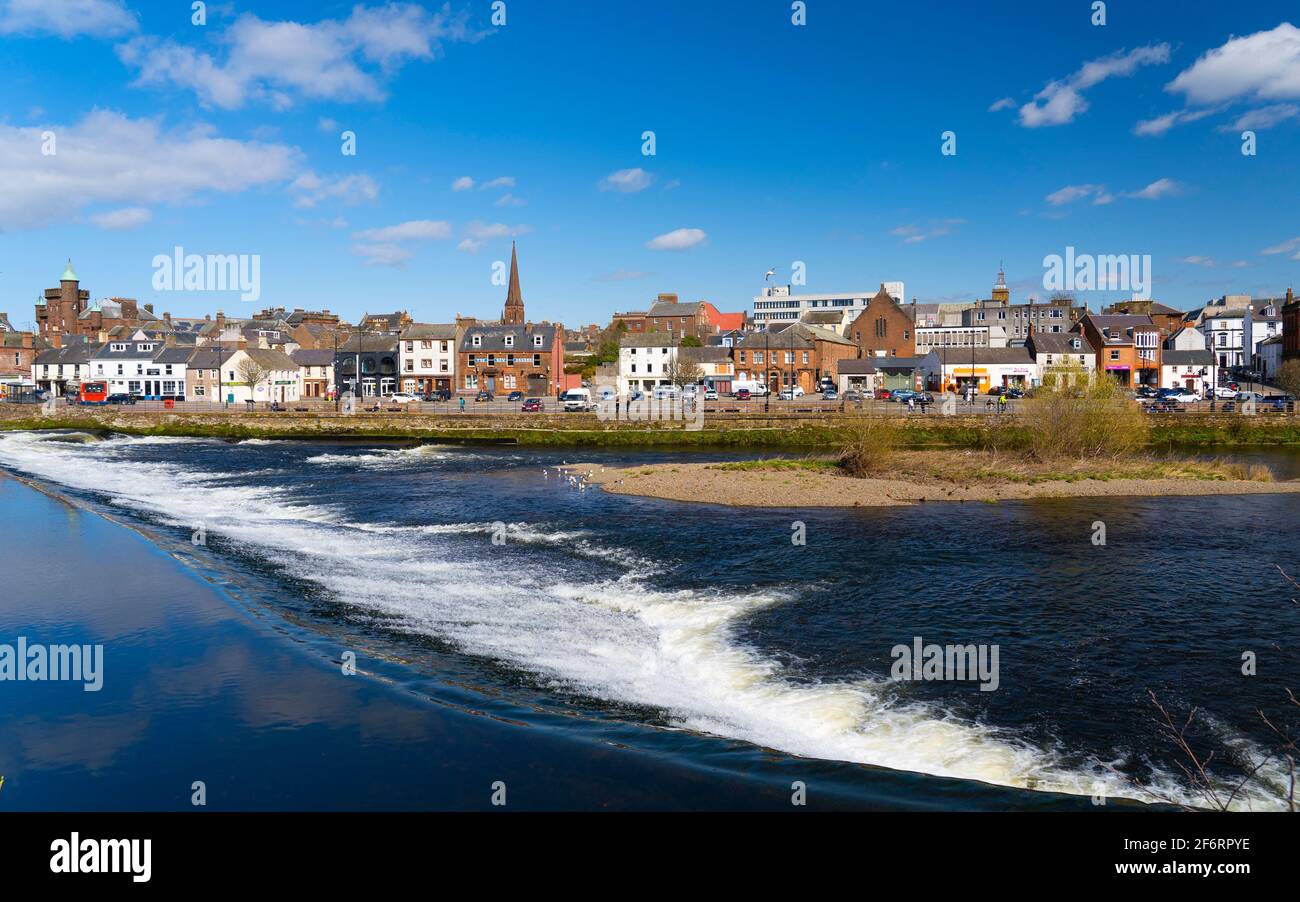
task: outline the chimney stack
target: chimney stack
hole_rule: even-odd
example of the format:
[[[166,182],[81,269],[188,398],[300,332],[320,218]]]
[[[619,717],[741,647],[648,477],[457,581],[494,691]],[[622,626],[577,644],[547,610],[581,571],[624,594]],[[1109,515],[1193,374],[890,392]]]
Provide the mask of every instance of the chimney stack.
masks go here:
[[[63,346],[62,333],[55,330],[51,338],[52,348],[58,349]]]

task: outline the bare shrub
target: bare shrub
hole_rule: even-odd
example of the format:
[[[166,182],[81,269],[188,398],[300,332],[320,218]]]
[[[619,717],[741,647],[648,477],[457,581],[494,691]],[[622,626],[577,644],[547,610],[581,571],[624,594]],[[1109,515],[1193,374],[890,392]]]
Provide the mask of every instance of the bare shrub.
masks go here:
[[[839,454],[839,464],[848,475],[861,478],[880,473],[888,469],[901,443],[901,430],[897,423],[886,417],[857,416],[848,419],[843,430],[846,436],[846,441]]]
[[[1146,446],[1149,435],[1149,422],[1146,415],[1125,389],[1109,377],[1098,375],[1090,379],[1083,373],[1074,380],[1057,379],[1054,385],[1042,389],[1028,408],[1025,420],[1028,450],[1037,459],[1109,457],[1139,451]]]

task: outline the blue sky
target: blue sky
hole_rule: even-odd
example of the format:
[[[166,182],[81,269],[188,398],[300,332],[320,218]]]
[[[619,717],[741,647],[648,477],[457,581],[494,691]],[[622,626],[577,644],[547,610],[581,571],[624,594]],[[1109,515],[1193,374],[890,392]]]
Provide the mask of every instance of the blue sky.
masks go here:
[[[360,312],[406,308],[423,321],[498,314],[505,292],[490,276],[516,237],[529,316],[579,324],[643,306],[659,291],[710,300],[726,311],[747,308],[770,266],[786,281],[793,261],[805,262],[808,292],[856,290],[899,279],[922,301],[986,296],[1001,260],[1017,299],[1044,297],[1042,257],[1052,253],[1151,254],[1156,298],[1186,308],[1225,293],[1272,294],[1294,283],[1300,260],[1296,162],[1300,152],[1300,14],[1283,2],[1109,2],[1104,27],[1091,24],[1091,2],[878,4],[807,0],[807,25],[793,26],[787,0],[613,2],[507,0],[505,27],[493,26],[489,0],[461,4],[209,2],[205,26],[192,25],[189,2],[0,0],[6,78],[0,84],[0,308],[21,324],[70,256],[92,297],[133,296],[179,315],[222,310],[236,316],[268,304]],[[263,297],[251,305],[230,294],[153,291],[152,260],[180,245],[193,254],[260,254]],[[1242,128],[1256,131],[1257,154],[1242,155]],[[342,131],[356,133],[356,156],[340,153]],[[941,154],[942,132],[956,133],[956,155]],[[656,155],[641,154],[644,131],[655,131]],[[44,132],[55,134],[56,154],[41,154]]]

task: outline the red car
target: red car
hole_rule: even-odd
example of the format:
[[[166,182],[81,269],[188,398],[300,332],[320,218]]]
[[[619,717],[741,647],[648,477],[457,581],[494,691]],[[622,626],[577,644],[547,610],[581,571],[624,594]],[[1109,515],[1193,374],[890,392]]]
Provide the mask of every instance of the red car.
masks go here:
[[[747,400],[751,397],[751,393],[749,389],[740,388],[734,392],[734,397],[738,400]]]
[[[525,400],[521,408],[521,412],[544,412],[544,404],[540,398],[530,398]]]
[[[889,389],[880,388],[876,390],[875,397],[878,400],[890,400],[892,393]]]

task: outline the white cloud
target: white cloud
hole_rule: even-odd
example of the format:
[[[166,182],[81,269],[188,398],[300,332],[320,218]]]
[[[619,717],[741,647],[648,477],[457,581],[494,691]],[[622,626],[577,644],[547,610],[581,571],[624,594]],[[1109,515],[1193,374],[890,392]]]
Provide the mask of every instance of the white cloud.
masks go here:
[[[1219,264],[1212,258],[1199,255],[1193,255],[1181,259],[1181,262],[1191,265],[1195,265],[1210,268],[1216,267]]]
[[[658,236],[646,243],[648,248],[654,250],[678,251],[688,249],[699,245],[707,239],[706,233],[700,229],[690,228],[681,228]]]
[[[294,205],[300,207],[313,207],[320,203],[331,200],[336,200],[349,204],[357,204],[375,200],[379,193],[379,184],[368,175],[361,174],[330,178],[322,178],[310,170],[298,176],[288,188],[294,196]]]
[[[333,133],[337,131],[339,124],[336,119],[323,117],[318,120],[318,127],[322,132],[329,133]]]
[[[1170,51],[1168,43],[1136,48],[1129,52],[1120,51],[1109,56],[1086,62],[1079,70],[1063,80],[1051,82],[1035,96],[1034,100],[1022,106],[1019,111],[1020,125],[1029,128],[1066,124],[1089,107],[1082,92],[1110,78],[1132,76],[1140,66],[1168,63]]]
[[[1095,197],[1094,203],[1108,203],[1112,198],[1105,190],[1105,185],[1087,184],[1066,186],[1046,196],[1047,202],[1055,207],[1071,203],[1075,201],[1089,197]]]
[[[1300,114],[1300,108],[1293,104],[1274,104],[1245,112],[1231,123],[1223,127],[1222,131],[1264,130],[1296,117]]]
[[[1207,52],[1166,86],[1166,90],[1184,95],[1190,104],[1214,104],[1232,100],[1263,101],[1300,98],[1300,29],[1285,22],[1273,29],[1231,39],[1221,46]]]
[[[1262,250],[1259,254],[1267,256],[1295,252],[1291,259],[1300,259],[1300,236]]]
[[[923,242],[929,239],[946,235],[955,227],[964,223],[964,219],[946,219],[933,222],[924,229],[912,224],[898,226],[891,230],[891,234],[903,238],[905,244],[914,244]]]
[[[354,238],[365,241],[387,243],[414,240],[438,240],[450,238],[452,230],[451,223],[444,221],[414,220],[387,227],[366,230],[355,233]]]
[[[0,34],[51,34],[67,39],[83,35],[102,37],[116,37],[135,31],[138,27],[136,19],[121,0],[0,0]]]
[[[521,235],[530,231],[530,227],[525,225],[511,226],[501,223],[486,223],[479,221],[473,221],[466,227],[463,240],[458,244],[457,249],[475,254],[479,250],[490,240]]]
[[[1010,97],[1003,97],[992,104],[988,109],[989,112],[996,112],[1001,110],[1015,107],[1015,101]]]
[[[640,168],[631,168],[617,171],[610,174],[603,178],[599,184],[600,190],[624,193],[633,193],[641,191],[649,187],[654,182],[654,175]]]
[[[412,256],[411,252],[397,245],[382,243],[377,244],[357,244],[352,247],[352,253],[363,258],[367,266],[389,266],[400,267]]]
[[[453,182],[451,188],[452,192],[461,192],[471,190],[475,186],[475,182],[473,178],[469,176],[462,176]]]
[[[1171,112],[1148,120],[1139,121],[1133,128],[1133,134],[1140,136],[1157,136],[1162,135],[1177,125],[1196,121],[1219,111],[1219,108],[1208,108],[1199,110],[1183,110]]]
[[[489,190],[501,188],[514,188],[516,185],[516,180],[510,176],[502,176],[481,184],[481,190]]]
[[[1184,187],[1176,181],[1166,178],[1161,178],[1149,184],[1144,188],[1126,195],[1128,197],[1151,200],[1158,200],[1166,197],[1179,195],[1184,192]]]
[[[454,15],[446,7],[434,14],[412,3],[389,3],[377,7],[355,6],[347,19],[302,23],[291,21],[267,21],[247,12],[216,38],[223,51],[222,58],[171,39],[139,37],[116,47],[122,62],[138,70],[136,85],[174,85],[194,91],[204,103],[227,109],[239,109],[251,100],[266,103],[277,109],[290,108],[298,97],[346,101],[376,101],[384,99],[383,80],[409,61],[436,59],[444,42],[477,40],[481,35],[471,32],[464,12]]]
[[[507,193],[498,199],[494,205],[498,207],[512,207],[525,206],[526,202],[514,196],[513,194]]]
[[[92,215],[91,220],[94,224],[106,230],[117,231],[131,230],[149,222],[152,218],[152,211],[147,208],[139,207],[128,207]]]
[[[219,138],[205,128],[169,132],[153,119],[131,119],[117,112],[95,110],[74,125],[48,125],[56,136],[56,153],[47,157],[41,153],[43,129],[0,124],[0,206],[0,229],[37,228],[74,219],[81,211],[98,205],[115,204],[143,206],[189,202],[209,192],[237,193],[253,187],[284,182],[292,177],[300,164],[299,151],[284,145]]]

